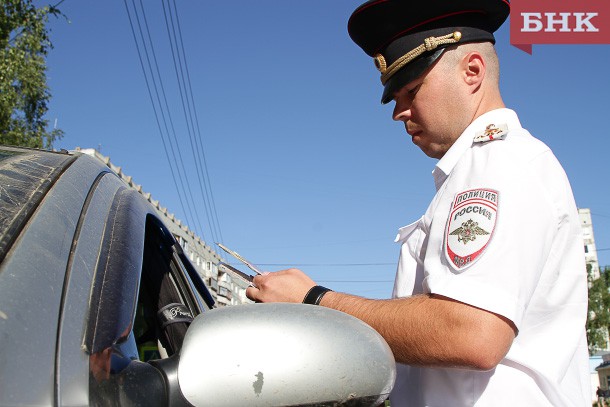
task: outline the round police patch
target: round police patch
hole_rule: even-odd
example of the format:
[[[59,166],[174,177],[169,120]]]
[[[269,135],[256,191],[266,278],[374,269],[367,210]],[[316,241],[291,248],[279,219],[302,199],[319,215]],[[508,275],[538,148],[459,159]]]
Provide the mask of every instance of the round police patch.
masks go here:
[[[455,195],[448,221],[445,236],[445,255],[456,270],[462,270],[475,262],[484,251],[492,237],[497,218],[499,193],[494,190],[481,188],[464,191]]]

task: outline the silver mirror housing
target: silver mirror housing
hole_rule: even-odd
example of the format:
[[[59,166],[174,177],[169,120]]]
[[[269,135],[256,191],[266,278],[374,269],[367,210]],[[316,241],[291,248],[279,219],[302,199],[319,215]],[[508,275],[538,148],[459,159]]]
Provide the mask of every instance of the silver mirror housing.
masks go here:
[[[180,355],[178,370],[178,380],[182,394],[192,405],[217,407],[252,406],[343,405],[376,406],[383,402],[393,387],[396,374],[395,362],[392,352],[383,338],[367,324],[347,314],[319,306],[296,304],[277,303],[232,306],[206,312],[195,319],[187,332]]]

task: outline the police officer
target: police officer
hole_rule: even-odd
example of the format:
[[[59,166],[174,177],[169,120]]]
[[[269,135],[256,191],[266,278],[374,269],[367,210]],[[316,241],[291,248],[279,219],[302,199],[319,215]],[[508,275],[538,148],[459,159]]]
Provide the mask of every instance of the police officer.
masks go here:
[[[334,292],[317,284],[298,269],[290,269],[255,277],[247,297],[262,302],[303,302],[337,309],[356,316],[375,328],[388,341],[398,363],[398,377],[391,396],[391,406],[583,406],[591,403],[585,328],[587,305],[587,290],[582,237],[575,203],[566,174],[548,147],[524,130],[515,112],[505,107],[499,89],[499,68],[492,35],[508,17],[509,5],[506,0],[431,0],[425,1],[371,0],[356,8],[347,26],[351,38],[373,59],[383,86],[382,103],[394,102],[393,119],[402,122],[413,143],[427,155],[439,160],[432,172],[437,192],[425,214],[417,221],[400,229],[396,240],[402,245],[392,300],[375,300]]]

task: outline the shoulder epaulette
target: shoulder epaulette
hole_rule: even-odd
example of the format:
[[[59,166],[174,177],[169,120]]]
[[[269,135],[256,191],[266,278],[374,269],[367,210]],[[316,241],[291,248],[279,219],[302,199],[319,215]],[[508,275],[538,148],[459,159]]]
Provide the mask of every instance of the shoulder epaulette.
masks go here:
[[[476,133],[473,142],[477,143],[504,139],[508,133],[508,126],[505,124],[501,124],[497,126],[494,124],[488,124],[484,130]]]

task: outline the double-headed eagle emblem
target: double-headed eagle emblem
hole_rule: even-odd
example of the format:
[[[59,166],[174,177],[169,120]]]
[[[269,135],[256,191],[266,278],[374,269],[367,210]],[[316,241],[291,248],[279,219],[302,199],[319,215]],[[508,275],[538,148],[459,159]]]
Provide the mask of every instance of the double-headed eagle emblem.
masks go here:
[[[503,124],[499,126],[492,124],[488,124],[483,132],[478,132],[473,139],[474,142],[485,142],[494,140],[503,139],[506,137],[508,131],[506,125]]]
[[[489,124],[486,128],[484,132],[484,135],[493,139],[494,136],[503,132],[503,130],[497,127],[493,124]]]
[[[476,240],[477,235],[487,235],[490,233],[478,226],[478,222],[474,222],[471,218],[467,221],[462,223],[461,227],[459,227],[449,234],[458,236],[458,242],[462,242],[465,246],[468,242]]]

